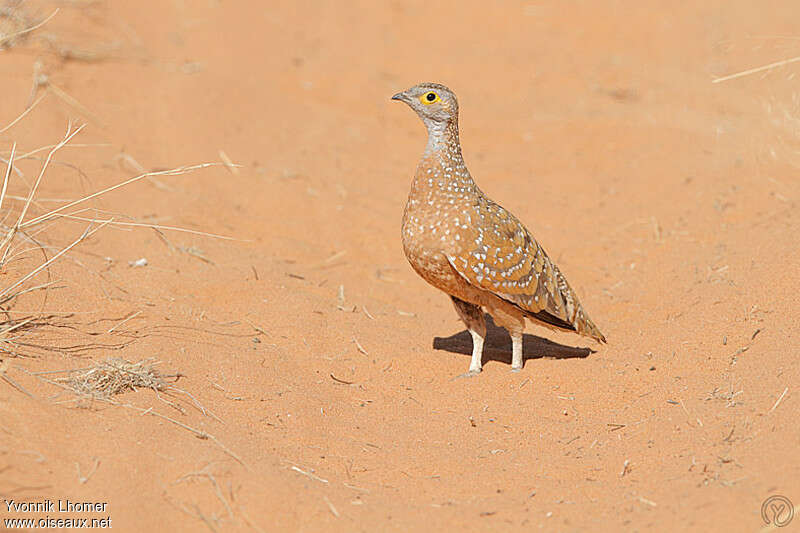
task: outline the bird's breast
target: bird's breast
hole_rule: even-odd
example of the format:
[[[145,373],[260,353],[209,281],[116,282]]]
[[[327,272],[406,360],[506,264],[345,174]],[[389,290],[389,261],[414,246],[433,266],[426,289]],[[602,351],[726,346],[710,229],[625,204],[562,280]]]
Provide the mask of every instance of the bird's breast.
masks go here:
[[[402,239],[405,255],[414,269],[431,284],[441,287],[452,283],[454,273],[446,257],[457,257],[464,251],[471,238],[471,227],[474,217],[474,201],[472,188],[465,184],[457,183],[433,172],[429,173],[423,168],[415,177],[404,213],[402,228]]]

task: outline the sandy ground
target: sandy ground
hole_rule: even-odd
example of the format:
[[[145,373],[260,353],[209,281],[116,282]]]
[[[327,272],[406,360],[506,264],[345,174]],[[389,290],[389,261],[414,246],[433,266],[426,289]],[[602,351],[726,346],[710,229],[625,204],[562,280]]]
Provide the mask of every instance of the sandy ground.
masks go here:
[[[47,300],[36,290],[12,303],[12,317],[42,309],[50,317],[21,336],[26,343],[61,347],[61,351],[27,350],[29,357],[5,357],[6,374],[33,398],[0,380],[0,493],[4,499],[108,502],[102,513],[49,513],[55,518],[109,516],[118,531],[443,531],[761,531],[761,502],[775,493],[800,504],[798,314],[800,114],[796,63],[714,84],[715,78],[799,55],[798,2],[613,2],[365,2],[170,2],[67,3],[49,23],[0,56],[0,127],[28,106],[35,62],[52,88],[34,111],[0,137],[3,158],[15,140],[23,152],[60,141],[70,119],[89,124],[49,167],[34,214],[138,174],[128,156],[148,171],[229,158],[243,166],[235,171],[222,166],[140,182],[92,201],[83,216],[161,224],[235,237],[236,241],[108,225],[53,266]],[[502,329],[491,330],[484,371],[478,378],[453,380],[469,366],[470,340],[446,296],[417,279],[401,252],[399,225],[410,179],[426,139],[423,127],[410,110],[388,97],[422,80],[446,83],[459,95],[464,156],[481,188],[521,218],[561,267],[610,342],[602,347],[575,336],[529,327],[524,372],[510,373],[510,342]],[[32,374],[89,366],[111,355],[135,361],[154,357],[190,396],[141,390],[114,397],[122,406],[82,401]],[[79,237],[87,222],[62,220],[39,235],[54,247]],[[42,162],[27,159],[8,190],[24,197]],[[4,287],[42,260],[34,249],[1,272]],[[3,503],[0,518],[35,516],[8,512]]]

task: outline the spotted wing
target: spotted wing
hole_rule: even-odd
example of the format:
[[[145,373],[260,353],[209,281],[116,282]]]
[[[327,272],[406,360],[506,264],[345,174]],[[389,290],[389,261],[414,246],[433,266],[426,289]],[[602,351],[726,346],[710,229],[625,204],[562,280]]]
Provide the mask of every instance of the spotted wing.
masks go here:
[[[499,205],[481,196],[465,214],[468,223],[461,226],[463,249],[449,260],[454,269],[473,286],[486,290],[515,305],[532,318],[559,328],[571,330],[604,341],[604,337],[585,313],[575,294],[559,270],[519,220]]]

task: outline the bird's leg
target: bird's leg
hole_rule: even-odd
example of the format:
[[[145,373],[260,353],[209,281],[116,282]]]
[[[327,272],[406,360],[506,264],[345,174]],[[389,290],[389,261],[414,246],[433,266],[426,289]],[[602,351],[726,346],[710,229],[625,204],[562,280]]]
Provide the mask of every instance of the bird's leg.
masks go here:
[[[486,328],[484,315],[480,306],[472,304],[451,296],[455,308],[459,316],[467,327],[472,337],[473,343],[473,350],[468,373],[463,376],[471,376],[476,375],[482,371],[482,357],[484,340],[486,335]]]
[[[512,372],[518,372],[522,370],[523,366],[523,333],[519,331],[510,332],[512,343],[512,363],[511,368]]]
[[[482,372],[482,359],[483,347],[485,335],[485,330],[482,334],[470,328],[470,332],[473,342],[473,351],[469,368],[469,374],[476,374]]]
[[[493,317],[496,324],[506,329],[511,337],[512,343],[512,355],[511,368],[512,372],[520,372],[524,364],[523,349],[523,335],[525,327],[525,319],[521,312],[505,307],[491,307],[487,310]]]

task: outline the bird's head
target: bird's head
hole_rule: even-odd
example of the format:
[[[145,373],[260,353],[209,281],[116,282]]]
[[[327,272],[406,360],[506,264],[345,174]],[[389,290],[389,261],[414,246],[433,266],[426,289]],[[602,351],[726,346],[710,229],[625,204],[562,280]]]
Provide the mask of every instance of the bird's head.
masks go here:
[[[458,111],[458,102],[453,92],[444,85],[433,83],[421,83],[394,95],[391,99],[401,101],[407,104],[417,113],[428,128],[445,125],[457,121]]]

